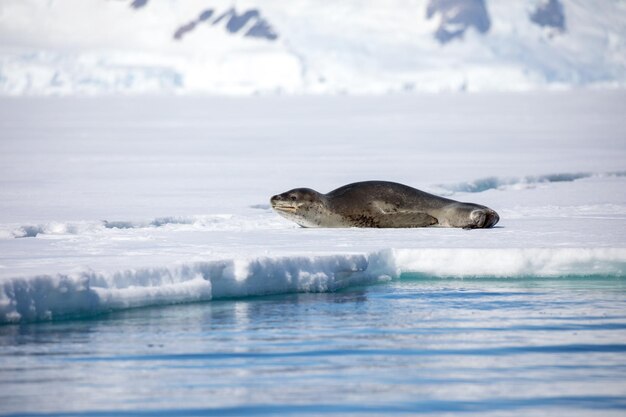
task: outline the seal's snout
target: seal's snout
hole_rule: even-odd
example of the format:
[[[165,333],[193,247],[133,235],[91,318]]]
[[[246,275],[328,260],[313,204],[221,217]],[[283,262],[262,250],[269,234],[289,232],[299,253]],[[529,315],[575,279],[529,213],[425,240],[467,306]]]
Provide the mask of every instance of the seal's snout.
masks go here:
[[[270,203],[272,208],[277,211],[288,212],[296,212],[297,207],[294,201],[283,194],[278,194],[280,195],[275,195],[270,198]]]
[[[280,205],[290,204],[292,201],[283,193],[284,194],[279,194],[275,195],[270,198],[270,202],[273,207]]]
[[[275,209],[280,205],[284,204],[284,200],[281,195],[275,195],[270,198],[270,203],[271,207]]]

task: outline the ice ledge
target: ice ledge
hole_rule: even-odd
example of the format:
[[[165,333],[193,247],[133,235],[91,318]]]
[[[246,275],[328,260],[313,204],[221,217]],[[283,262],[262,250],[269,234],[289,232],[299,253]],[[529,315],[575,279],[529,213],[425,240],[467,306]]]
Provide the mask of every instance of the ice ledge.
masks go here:
[[[402,273],[414,273],[431,277],[469,278],[474,277],[518,277],[605,276],[626,277],[626,248],[576,248],[488,249],[441,249],[387,249],[365,254],[343,254],[319,256],[264,257],[183,264],[173,266],[125,270],[112,273],[86,271],[69,274],[42,275],[0,280],[0,324],[85,316],[116,310],[146,306],[203,301],[215,299],[304,292],[330,292],[357,285],[364,285],[398,279]]]

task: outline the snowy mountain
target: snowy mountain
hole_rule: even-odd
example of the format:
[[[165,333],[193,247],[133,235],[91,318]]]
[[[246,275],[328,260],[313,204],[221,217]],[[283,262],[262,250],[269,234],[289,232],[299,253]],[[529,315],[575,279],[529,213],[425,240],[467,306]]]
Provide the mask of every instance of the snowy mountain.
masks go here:
[[[626,1],[538,0],[523,2],[487,0],[346,0],[335,4],[306,0],[288,3],[278,0],[193,0],[183,1],[127,0],[3,0],[0,4],[0,95],[140,94],[265,94],[269,93],[304,94],[373,94],[414,91],[518,91],[586,86],[626,87]]]

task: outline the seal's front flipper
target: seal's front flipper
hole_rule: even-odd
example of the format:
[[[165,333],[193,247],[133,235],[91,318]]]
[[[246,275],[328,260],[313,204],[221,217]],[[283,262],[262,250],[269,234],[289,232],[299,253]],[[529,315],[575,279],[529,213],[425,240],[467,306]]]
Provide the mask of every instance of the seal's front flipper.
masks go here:
[[[370,203],[370,210],[374,213],[371,217],[372,223],[374,227],[385,228],[403,228],[426,227],[438,224],[437,219],[422,211],[415,211],[408,209],[398,207],[398,205],[379,200],[375,200]]]
[[[426,227],[434,225],[438,223],[438,220],[428,214],[421,212],[397,212],[393,213],[384,213],[377,215],[377,226],[381,228],[405,228]]]

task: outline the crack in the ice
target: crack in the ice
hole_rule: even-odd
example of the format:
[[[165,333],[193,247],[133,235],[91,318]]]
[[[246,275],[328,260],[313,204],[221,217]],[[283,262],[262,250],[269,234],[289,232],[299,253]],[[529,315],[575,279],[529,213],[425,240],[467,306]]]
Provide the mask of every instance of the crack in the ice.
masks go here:
[[[509,178],[503,177],[487,177],[468,182],[462,182],[454,184],[444,184],[437,186],[450,193],[462,192],[471,193],[477,193],[495,189],[506,189],[518,187],[524,188],[540,184],[544,184],[560,182],[571,182],[582,179],[596,177],[622,177],[626,176],[626,171],[614,171],[616,172],[598,173],[583,172],[573,173],[558,173],[536,176],[514,177]]]

